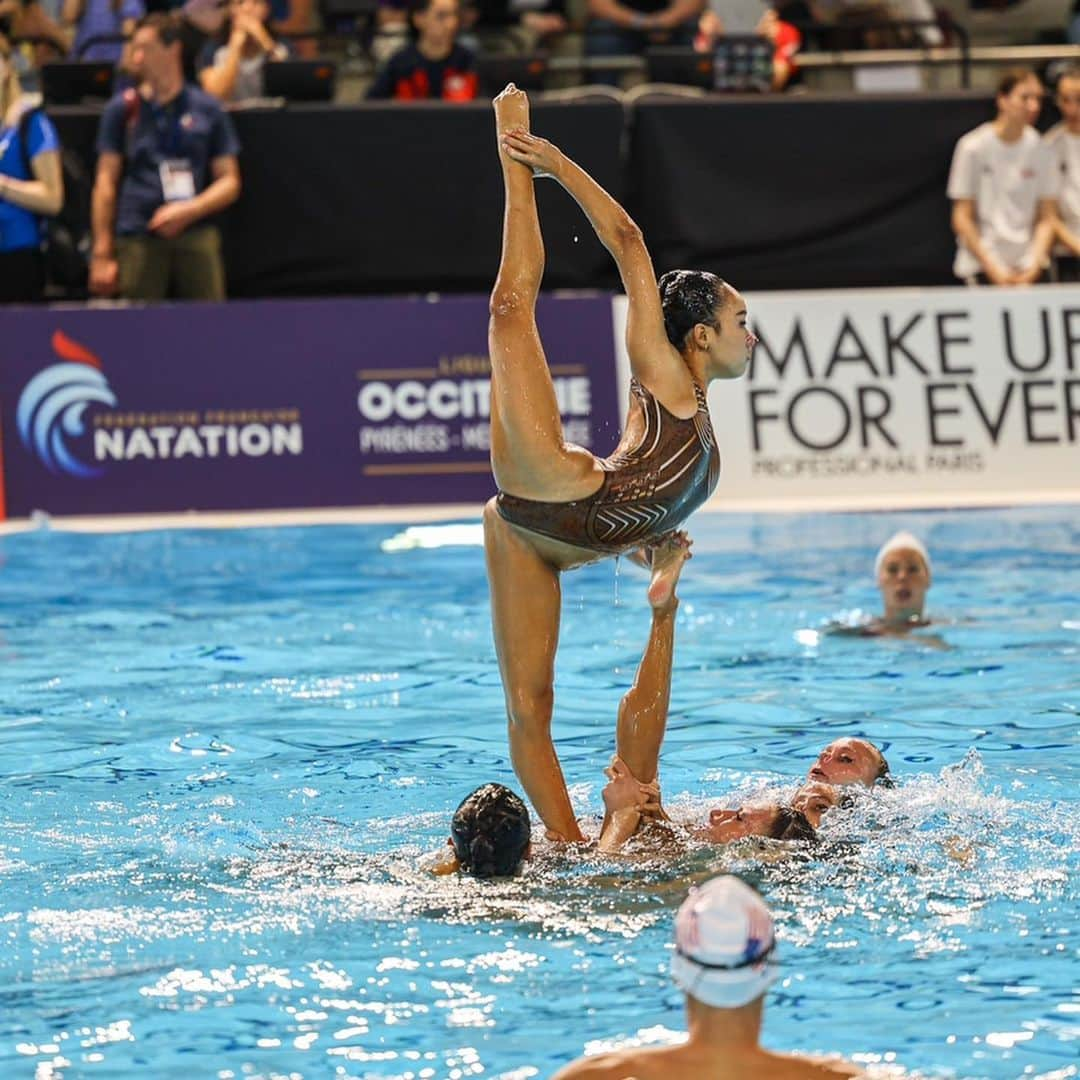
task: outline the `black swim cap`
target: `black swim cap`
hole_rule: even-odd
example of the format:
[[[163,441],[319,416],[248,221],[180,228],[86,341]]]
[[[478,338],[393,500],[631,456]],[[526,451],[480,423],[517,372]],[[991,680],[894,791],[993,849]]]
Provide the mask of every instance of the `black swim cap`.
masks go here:
[[[687,270],[672,270],[662,275],[658,283],[661,299],[666,333],[669,340],[680,351],[685,345],[687,336],[694,326],[700,323],[711,325],[715,323],[716,310],[723,302],[726,282],[710,272]]]
[[[478,877],[509,876],[516,873],[530,841],[531,831],[528,811],[522,800],[512,791],[501,784],[489,783],[478,788],[464,799],[454,814],[451,825],[451,838],[456,857],[463,871]]]

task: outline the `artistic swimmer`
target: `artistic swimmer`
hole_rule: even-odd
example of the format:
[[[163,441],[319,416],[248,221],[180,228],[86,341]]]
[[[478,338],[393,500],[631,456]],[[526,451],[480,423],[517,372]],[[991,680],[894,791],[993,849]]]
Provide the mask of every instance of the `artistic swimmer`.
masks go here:
[[[552,1080],[698,1080],[706,1076],[715,1080],[808,1080],[865,1075],[858,1067],[841,1059],[776,1053],[759,1045],[766,991],[778,975],[775,929],[771,913],[759,894],[735,876],[722,876],[690,891],[675,919],[675,949],[671,961],[671,977],[685,995],[687,1039],[673,1046],[619,1050],[577,1060],[556,1073]]]
[[[620,701],[616,731],[616,748],[638,767],[645,782],[624,781],[622,790],[642,814],[659,811],[655,768],[663,729],[657,730],[654,717],[656,700],[664,700],[663,713],[665,720],[670,690],[675,613],[678,605],[676,587],[682,567],[691,556],[691,542],[685,533],[676,531],[649,549],[652,570],[648,591],[651,614],[650,631],[634,683]],[[488,783],[471,792],[458,807],[451,822],[448,856],[431,869],[437,875],[462,872],[478,877],[503,877],[516,875],[531,855],[531,832],[527,807],[515,793],[499,783]],[[650,773],[647,762],[654,762]]]
[[[875,576],[882,600],[883,614],[853,626],[833,625],[828,628],[828,634],[844,636],[888,637],[905,636],[909,631],[931,625],[924,613],[926,596],[931,584],[931,564],[929,554],[924,544],[910,532],[900,531],[889,538],[878,551],[874,566]]]
[[[879,785],[893,786],[888,763],[881,751],[865,738],[846,737],[833,741],[821,751],[803,783],[787,803],[774,799],[750,799],[735,805],[711,810],[705,822],[690,820],[681,823],[689,838],[715,844],[731,844],[751,837],[780,841],[814,843],[825,813],[837,807],[850,805],[859,790],[865,791]],[[666,813],[653,814],[646,802],[635,790],[630,772],[617,757],[606,772],[609,780],[603,795],[606,809],[605,826],[598,843],[601,850],[610,853],[620,851],[629,839],[660,816],[668,820]],[[655,776],[657,765],[651,756],[655,749],[657,760],[666,722],[667,702],[656,701],[656,713],[640,728],[653,731],[645,748],[648,756],[638,754],[634,758],[637,767]],[[624,739],[622,750],[634,755],[633,744]],[[675,838],[669,830],[660,835],[667,840]],[[653,797],[659,803],[659,787]]]
[[[679,526],[715,489],[721,465],[704,392],[712,379],[737,377],[744,372],[756,340],[747,327],[747,306],[737,291],[710,273],[673,270],[657,281],[639,227],[606,191],[550,142],[530,134],[528,97],[511,84],[494,101],[499,152],[506,195],[501,262],[491,298],[489,349],[491,365],[491,463],[499,494],[484,509],[485,544],[495,641],[507,704],[511,760],[518,778],[553,839],[582,840],[551,735],[554,665],[559,630],[561,571],[646,546]],[[535,307],[545,264],[534,189],[535,175],[554,177],[578,203],[617,265],[628,299],[626,342],[632,373],[630,410],[623,436],[611,457],[603,459],[565,441],[555,392],[537,329]]]
[[[531,855],[531,825],[527,808],[522,800],[510,789],[499,783],[485,783],[465,797],[453,815],[448,843],[450,854],[433,867],[433,872],[439,875],[461,872],[482,878],[515,876]]]

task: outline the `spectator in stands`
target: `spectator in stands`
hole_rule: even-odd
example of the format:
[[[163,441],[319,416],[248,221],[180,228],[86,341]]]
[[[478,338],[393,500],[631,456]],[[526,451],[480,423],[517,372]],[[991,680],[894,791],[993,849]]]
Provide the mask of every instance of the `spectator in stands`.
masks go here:
[[[12,38],[31,40],[35,42],[34,52],[37,60],[67,56],[71,43],[70,37],[44,8],[38,0],[0,0],[0,32]]]
[[[1057,224],[1057,266],[1059,279],[1071,281],[1080,280],[1080,66],[1073,65],[1065,69],[1057,80],[1056,99],[1062,120],[1046,134],[1045,141],[1050,150],[1058,178],[1059,187],[1057,200],[1059,217]]]
[[[514,52],[530,52],[553,37],[565,33],[568,28],[565,0],[472,0],[466,10],[466,24],[475,36],[484,53]]]
[[[459,0],[411,0],[410,19],[415,40],[391,56],[367,94],[370,98],[406,100],[439,99],[451,101],[471,101],[477,96],[478,82],[473,54],[457,41],[461,23]]]
[[[275,40],[269,26],[271,11],[268,0],[231,0],[229,18],[224,28],[223,41],[212,41],[205,44],[199,63],[199,79],[203,89],[223,101],[240,102],[264,97],[264,66],[266,62],[287,59],[289,51],[285,44]]]
[[[587,0],[589,17],[585,46],[586,57],[603,58],[640,54],[649,46],[691,46],[707,0]],[[592,82],[614,85],[618,84],[618,72],[600,71],[591,73]]]
[[[125,48],[122,41],[94,41],[99,37],[129,38],[137,22],[145,13],[142,0],[64,0],[62,17],[64,24],[74,32],[73,54],[79,60],[103,60],[118,64]]]
[[[380,0],[375,13],[375,34],[371,47],[372,56],[377,65],[384,65],[395,53],[409,45],[410,27],[408,0]]]
[[[1011,285],[1036,283],[1044,274],[1055,233],[1057,179],[1052,169],[1050,153],[1033,127],[1041,109],[1044,90],[1037,76],[1028,69],[1012,69],[999,80],[996,98],[997,117],[963,136],[956,146],[948,183],[948,196],[952,201],[952,226],[958,245],[953,269],[956,276],[970,285],[981,283]]]
[[[772,89],[778,91],[785,89],[797,74],[795,56],[802,44],[801,32],[794,26],[782,19],[776,8],[765,8],[751,32],[770,41],[774,45]],[[702,14],[694,44],[695,49],[702,52],[712,51],[720,38],[731,31],[720,14],[718,6],[714,4]]]
[[[42,218],[59,212],[63,202],[63,185],[59,139],[51,122],[40,109],[30,107],[23,95],[13,59],[10,43],[0,34],[0,302],[30,302],[42,298],[45,283],[44,258],[41,250]]]
[[[237,139],[231,122],[216,99],[184,81],[181,64],[180,27],[176,17],[155,12],[141,20],[131,44],[131,64],[140,85],[117,95],[106,106],[98,136],[98,165],[92,200],[93,247],[90,282],[92,292],[147,301],[167,298],[223,300],[226,292],[219,231],[206,220],[235,201],[240,191]]]

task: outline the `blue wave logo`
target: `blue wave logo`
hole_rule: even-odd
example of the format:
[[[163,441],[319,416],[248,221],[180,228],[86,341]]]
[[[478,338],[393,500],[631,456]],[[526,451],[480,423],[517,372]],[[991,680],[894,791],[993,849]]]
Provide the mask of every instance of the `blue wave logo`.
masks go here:
[[[69,448],[68,440],[85,434],[84,413],[92,402],[114,407],[118,402],[99,367],[101,361],[57,331],[52,343],[58,353],[72,357],[72,361],[57,363],[39,372],[25,387],[17,404],[16,423],[22,442],[54,474],[67,474],[82,478],[96,477],[104,474],[104,469],[80,461]]]

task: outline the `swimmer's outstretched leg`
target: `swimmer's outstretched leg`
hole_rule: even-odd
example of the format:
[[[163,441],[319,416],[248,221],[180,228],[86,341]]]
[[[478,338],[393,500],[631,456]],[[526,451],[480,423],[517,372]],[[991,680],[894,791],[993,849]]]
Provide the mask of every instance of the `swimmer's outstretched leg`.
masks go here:
[[[495,642],[507,707],[511,762],[533,807],[549,831],[568,842],[583,839],[572,809],[561,767],[551,737],[554,666],[559,631],[561,596],[560,575],[499,515],[492,499],[484,510],[485,547]]]
[[[590,452],[564,444],[556,394],[535,322],[535,304],[540,289],[545,259],[531,168],[510,158],[500,143],[499,156],[504,179],[505,203],[501,262],[490,300],[489,351],[491,366],[491,460],[497,487],[518,496],[563,501],[582,496],[582,483],[598,468]],[[505,132],[529,128],[529,109],[527,96],[511,84],[494,100],[497,139]]]

